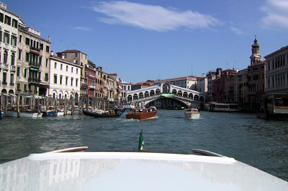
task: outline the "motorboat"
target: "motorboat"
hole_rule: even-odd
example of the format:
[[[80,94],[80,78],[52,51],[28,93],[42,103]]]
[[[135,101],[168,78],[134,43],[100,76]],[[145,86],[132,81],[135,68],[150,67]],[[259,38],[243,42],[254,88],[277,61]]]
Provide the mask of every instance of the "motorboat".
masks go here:
[[[200,117],[200,111],[196,108],[188,108],[190,109],[186,109],[185,112],[185,118],[188,119],[199,119]]]
[[[139,120],[155,118],[155,116],[157,113],[157,108],[153,106],[148,107],[150,108],[136,109],[134,109],[127,113],[126,116],[127,119],[139,119]]]
[[[83,113],[84,115],[93,117],[98,118],[112,118],[119,117],[125,112],[125,108],[121,109],[115,108],[114,109],[108,110],[99,110],[91,111],[92,110],[85,111],[87,110],[83,109]]]
[[[221,191],[225,190],[234,191],[272,191],[270,190],[284,191],[288,191],[288,182],[232,158],[213,153],[208,151],[198,150],[198,152],[209,156],[190,154],[173,154],[146,152],[74,152],[88,149],[86,147],[79,147],[38,154],[31,154],[27,157],[1,164],[0,165],[0,174],[1,190],[39,190],[43,191],[47,190],[51,191],[58,190],[104,190],[108,191],[113,190],[137,190],[141,191],[154,190],[174,190]]]

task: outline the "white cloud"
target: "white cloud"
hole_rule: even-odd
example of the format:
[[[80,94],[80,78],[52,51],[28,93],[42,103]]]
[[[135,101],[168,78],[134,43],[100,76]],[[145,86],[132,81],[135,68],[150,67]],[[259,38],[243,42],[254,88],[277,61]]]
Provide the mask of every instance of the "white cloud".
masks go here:
[[[231,31],[233,31],[235,33],[239,35],[243,34],[242,30],[232,26],[230,27]]]
[[[260,9],[266,14],[265,17],[262,19],[263,27],[272,29],[281,30],[287,30],[288,28],[288,1],[286,0],[267,0],[266,5],[265,5]]]
[[[74,30],[78,30],[87,31],[92,31],[92,29],[91,28],[78,26],[79,27],[73,27]]]
[[[113,1],[111,2],[101,2],[97,5],[93,7],[94,11],[105,14],[108,17],[99,19],[103,22],[110,24],[118,24],[134,26],[146,29],[146,30],[163,31],[175,30],[181,27],[185,27],[191,29],[209,29],[216,26],[221,25],[221,22],[217,19],[209,15],[199,14],[201,13],[190,11],[177,11],[174,9],[167,9],[160,6],[147,5],[135,3],[124,1]]]

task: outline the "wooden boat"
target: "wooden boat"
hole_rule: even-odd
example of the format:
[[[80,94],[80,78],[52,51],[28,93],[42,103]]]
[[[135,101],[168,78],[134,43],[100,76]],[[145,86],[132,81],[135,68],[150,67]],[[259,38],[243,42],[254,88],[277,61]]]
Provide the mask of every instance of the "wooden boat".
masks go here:
[[[127,113],[126,118],[129,119],[140,119],[138,120],[147,119],[154,118],[157,112],[157,108],[153,106],[152,106],[148,108],[138,109],[131,110],[131,111]]]
[[[174,190],[189,191],[187,190],[208,191],[221,191],[225,190],[234,191],[269,191],[273,190],[282,191],[287,191],[288,186],[288,182],[239,161],[233,158],[224,156],[204,150],[192,150],[194,152],[205,155],[140,152],[73,152],[78,151],[87,150],[87,147],[78,147],[59,150],[53,152],[30,154],[29,156],[16,160],[0,164],[0,170],[1,174],[0,178],[1,186],[5,190],[22,190],[22,188],[39,188],[37,190],[91,190],[97,188],[108,191],[117,189],[121,191],[132,190],[157,190],[161,191]],[[24,176],[26,181],[20,181]]]
[[[185,111],[185,118],[188,119],[199,119],[200,117],[200,111],[198,109],[194,108],[190,108],[186,110]]]
[[[42,118],[43,113],[39,112],[35,110],[27,110],[23,111],[20,111],[20,117],[31,118]],[[10,117],[18,117],[17,112],[16,110],[8,110],[7,113],[7,115],[5,116]]]
[[[83,109],[83,114],[89,116],[97,118],[109,118],[120,117],[125,111],[125,107],[124,109],[120,109],[116,108],[115,109],[107,111],[101,111],[103,110],[99,111],[100,110],[96,111],[85,111],[87,110]]]

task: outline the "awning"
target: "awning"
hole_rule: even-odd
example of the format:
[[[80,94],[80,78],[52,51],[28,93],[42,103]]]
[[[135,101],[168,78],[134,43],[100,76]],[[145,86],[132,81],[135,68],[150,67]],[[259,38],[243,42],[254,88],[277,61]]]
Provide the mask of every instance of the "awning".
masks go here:
[[[174,94],[161,94],[161,96],[168,98],[173,98]]]
[[[29,69],[35,71],[39,71],[39,69],[30,67]]]

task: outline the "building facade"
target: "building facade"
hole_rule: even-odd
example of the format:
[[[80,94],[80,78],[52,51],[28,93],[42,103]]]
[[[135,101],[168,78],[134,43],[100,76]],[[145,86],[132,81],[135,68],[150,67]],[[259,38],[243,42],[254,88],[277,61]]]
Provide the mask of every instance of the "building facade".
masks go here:
[[[288,92],[288,46],[285,46],[278,50],[266,56],[265,55],[266,63],[266,77],[265,79],[266,83],[265,94],[287,94]]]
[[[21,24],[25,25],[25,23],[21,20],[19,16],[12,12],[8,10],[6,4],[0,2],[0,24],[1,22],[0,29],[0,91],[1,95],[8,95],[15,96],[16,72],[16,68],[17,62],[16,64],[18,37],[18,25]]]
[[[34,29],[27,27],[19,26],[19,37],[18,48],[17,71],[17,93],[21,95],[30,95],[47,96],[49,87],[49,62],[51,46],[50,39],[46,40],[42,38],[40,32]]]
[[[248,110],[249,107],[247,95],[248,91],[248,81],[247,77],[248,73],[248,68],[241,70],[234,74],[234,101],[238,103],[239,103],[239,105],[240,109],[244,110]]]
[[[49,92],[49,96],[53,97],[53,99],[62,99],[66,98],[68,99],[73,98],[78,99],[80,95],[80,89],[81,69],[82,69],[80,65],[71,62],[59,57],[52,55],[51,54],[50,61]]]

